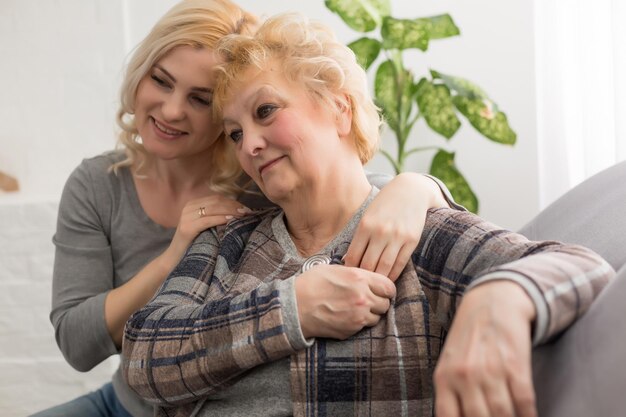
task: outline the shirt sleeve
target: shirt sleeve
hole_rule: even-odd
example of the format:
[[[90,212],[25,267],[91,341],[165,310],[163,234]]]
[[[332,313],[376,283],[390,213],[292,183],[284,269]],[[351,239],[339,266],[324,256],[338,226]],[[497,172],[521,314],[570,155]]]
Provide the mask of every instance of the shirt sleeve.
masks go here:
[[[424,235],[416,253],[416,267],[421,274],[431,302],[449,327],[454,311],[464,292],[488,281],[500,279],[512,280],[520,284],[532,299],[537,311],[533,340],[535,344],[543,343],[569,326],[589,308],[592,302],[614,276],[615,272],[607,262],[594,252],[584,247],[552,241],[533,242],[518,234],[502,229],[469,213],[443,209],[430,210]]]
[[[182,260],[166,280],[154,299],[130,318],[125,327],[122,364],[123,374],[131,388],[147,401],[155,405],[168,406],[191,403],[233,384],[249,369],[286,357],[312,343],[305,340],[293,312],[296,307],[292,280],[277,280],[259,285],[251,291],[232,295],[228,281],[237,273],[228,273],[230,261],[239,259],[239,254],[233,255],[233,246],[222,242],[214,228],[200,234]]]
[[[56,232],[53,241],[55,245],[55,255],[53,273],[51,321],[55,329],[55,335],[57,343],[68,363],[79,371],[87,371],[118,351],[108,332],[104,317],[104,302],[106,295],[113,287],[113,265],[110,245],[97,210],[97,206],[93,192],[93,183],[85,163],[82,163],[70,176],[64,188],[59,206]]]

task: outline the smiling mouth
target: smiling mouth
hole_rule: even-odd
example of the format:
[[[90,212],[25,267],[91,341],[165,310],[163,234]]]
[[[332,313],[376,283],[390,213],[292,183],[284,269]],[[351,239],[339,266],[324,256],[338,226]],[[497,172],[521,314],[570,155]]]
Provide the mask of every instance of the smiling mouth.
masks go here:
[[[181,136],[185,134],[186,134],[186,132],[170,128],[165,126],[160,123],[154,118],[150,117],[155,127],[161,132],[166,135],[174,137]]]
[[[264,164],[260,167],[259,168],[259,174],[261,174],[261,176],[264,172],[265,171],[273,166],[278,162],[284,158],[284,156],[281,156]]]

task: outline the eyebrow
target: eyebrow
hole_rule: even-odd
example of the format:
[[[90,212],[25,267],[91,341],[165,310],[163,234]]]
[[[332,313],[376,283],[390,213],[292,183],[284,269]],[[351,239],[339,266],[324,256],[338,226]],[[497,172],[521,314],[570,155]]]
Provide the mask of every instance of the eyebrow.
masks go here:
[[[204,87],[192,87],[191,90],[195,92],[207,93],[208,94],[213,94],[213,90],[212,88]],[[170,78],[175,84],[177,81],[175,77],[159,64],[155,64],[154,67],[157,68]]]

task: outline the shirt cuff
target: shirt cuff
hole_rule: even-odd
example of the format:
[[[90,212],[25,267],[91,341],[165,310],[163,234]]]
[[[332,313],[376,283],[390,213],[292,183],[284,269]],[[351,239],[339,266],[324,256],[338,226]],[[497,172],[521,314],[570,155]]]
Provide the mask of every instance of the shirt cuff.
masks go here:
[[[297,300],[295,290],[295,275],[285,280],[281,281],[276,285],[280,294],[280,298],[282,306],[282,317],[285,328],[285,333],[290,343],[294,350],[300,350],[305,349],[313,345],[315,338],[306,339],[303,335],[298,315]]]
[[[550,314],[548,304],[542,293],[532,280],[520,273],[509,271],[497,271],[485,275],[475,280],[466,288],[465,292],[469,291],[477,286],[490,281],[501,280],[506,280],[513,281],[520,285],[527,293],[535,306],[536,312],[536,316],[533,328],[533,346],[537,346],[545,339],[550,319]]]

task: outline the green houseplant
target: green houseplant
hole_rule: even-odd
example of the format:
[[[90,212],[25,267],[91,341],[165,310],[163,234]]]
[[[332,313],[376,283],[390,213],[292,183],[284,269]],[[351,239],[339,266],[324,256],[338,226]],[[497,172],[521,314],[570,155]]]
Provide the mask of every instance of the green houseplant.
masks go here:
[[[473,212],[478,212],[478,199],[454,161],[455,154],[441,147],[435,146],[408,148],[407,141],[416,122],[423,118],[428,126],[447,140],[451,139],[461,126],[460,115],[467,119],[478,132],[488,139],[501,144],[514,145],[517,134],[510,128],[506,116],[481,88],[468,80],[431,69],[425,76],[418,77],[404,64],[403,51],[410,49],[427,50],[431,41],[460,35],[460,31],[449,14],[411,19],[398,19],[391,16],[390,0],[325,0],[326,7],[340,16],[349,27],[363,35],[348,45],[355,53],[362,66],[367,70],[375,67],[374,97],[397,141],[397,152],[395,156],[384,150],[380,150],[393,166],[396,173],[403,171],[407,158],[414,153],[436,149],[429,172],[443,181],[449,188],[455,199]],[[379,64],[372,66],[382,53],[383,59]]]

